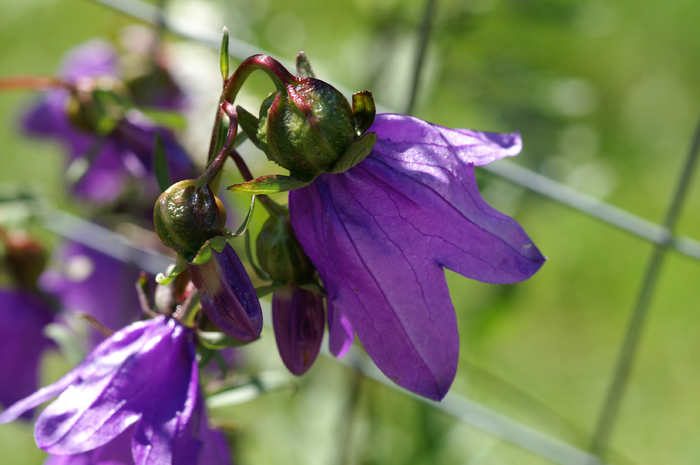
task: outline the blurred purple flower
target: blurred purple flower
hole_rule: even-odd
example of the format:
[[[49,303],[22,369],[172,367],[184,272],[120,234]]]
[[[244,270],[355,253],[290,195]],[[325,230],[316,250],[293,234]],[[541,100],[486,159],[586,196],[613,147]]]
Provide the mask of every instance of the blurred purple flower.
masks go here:
[[[487,205],[478,192],[473,168],[521,152],[521,141],[518,134],[498,134],[440,127],[409,116],[384,114],[377,116],[370,130],[377,133],[378,140],[371,154],[360,164],[341,174],[322,174],[308,187],[290,193],[290,216],[298,239],[316,267],[328,293],[329,322],[331,351],[341,356],[353,340],[353,327],[368,353],[382,371],[398,385],[436,401],[444,397],[454,378],[458,364],[459,340],[456,318],[443,271],[445,267],[472,279],[490,283],[514,283],[528,278],[541,267],[545,259],[517,222]]]
[[[40,356],[43,351],[53,343],[43,333],[44,327],[53,321],[53,312],[46,301],[36,293],[28,290],[20,289],[13,290],[4,289],[0,291],[0,405],[6,407],[29,395],[37,389]],[[31,417],[32,412],[29,408],[22,416],[27,419]]]
[[[35,438],[38,446],[51,454],[62,455],[82,454],[108,445],[128,429],[133,428],[129,436],[134,463],[140,465],[190,465],[196,463],[208,432],[205,406],[200,389],[193,330],[170,318],[160,316],[150,320],[135,323],[117,332],[94,350],[86,359],[57,382],[42,389],[15,404],[0,414],[0,424],[12,421],[25,412],[58,395],[60,396],[39,415],[35,428]]]
[[[192,163],[169,131],[159,128],[137,111],[129,110],[110,133],[102,137],[76,127],[69,118],[67,107],[70,97],[70,91],[64,88],[56,88],[46,92],[36,105],[29,110],[22,121],[23,130],[31,135],[56,139],[62,142],[70,152],[69,163],[83,157],[89,158],[89,168],[73,187],[76,195],[98,202],[112,201],[119,196],[130,178],[149,180],[150,190],[156,193],[153,171],[153,145],[156,131],[162,135],[172,180],[180,180],[191,176]],[[60,76],[72,85],[78,85],[87,78],[111,77],[118,78],[116,52],[111,45],[94,39],[70,51],[63,60]],[[172,106],[165,102],[164,107]],[[88,155],[93,150],[95,155]]]
[[[40,278],[41,288],[57,296],[65,309],[87,314],[94,317],[108,329],[117,330],[139,319],[141,315],[139,300],[136,290],[136,283],[140,274],[139,269],[82,244],[67,241],[55,254],[54,261],[61,265],[61,269],[45,271]],[[102,333],[92,327],[91,337],[94,347],[106,338]]]

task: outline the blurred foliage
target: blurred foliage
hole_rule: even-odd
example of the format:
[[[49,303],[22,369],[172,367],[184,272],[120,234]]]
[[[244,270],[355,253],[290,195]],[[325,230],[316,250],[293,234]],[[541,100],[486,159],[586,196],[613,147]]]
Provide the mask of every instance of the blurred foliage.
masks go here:
[[[690,0],[625,2],[621,0],[439,0],[415,115],[441,125],[503,132],[520,130],[525,146],[516,162],[654,222],[661,221],[690,142],[700,107],[700,40],[696,30],[700,4]],[[585,449],[588,444],[652,245],[642,240],[481,172],[482,193],[491,204],[516,218],[550,260],[534,278],[516,285],[491,286],[447,272],[462,335],[462,359],[453,390],[533,427]],[[300,382],[297,393],[275,392],[243,405],[214,410],[211,417],[230,427],[237,463],[372,464],[544,464],[549,462],[465,425],[394,391],[362,378],[324,358]],[[290,60],[303,48],[319,77],[355,90],[371,89],[377,101],[400,112],[405,105],[424,2],[416,0],[295,1],[269,0],[170,0],[168,10],[216,30],[227,25],[232,35]],[[619,464],[694,464],[700,462],[700,404],[695,400],[700,384],[700,331],[697,288],[691,283],[700,281],[700,263],[670,251],[664,266],[613,439],[611,459]],[[116,40],[130,19],[87,0],[27,0],[0,5],[0,75],[53,74],[64,51],[95,36]],[[39,187],[56,206],[79,212],[81,207],[68,200],[62,185],[63,159],[59,146],[19,135],[18,118],[33,97],[26,91],[0,95],[1,184],[24,183]],[[211,122],[218,84],[218,55],[169,36],[178,71],[198,93],[193,106],[210,112],[199,118]],[[17,424],[0,426],[0,464],[40,464],[42,453],[33,448],[30,428]],[[271,331],[244,353],[250,367],[282,370]],[[678,227],[679,234],[700,237],[700,192],[695,181]],[[244,106],[258,100],[271,86],[261,77],[247,85]],[[277,167],[250,162],[255,175]],[[208,138],[205,126],[191,141]],[[254,149],[246,148],[245,157],[262,157]],[[244,208],[246,202],[229,196],[229,201]],[[46,382],[58,375],[49,365]],[[263,219],[258,214],[252,228],[259,228]],[[203,155],[204,144],[192,152]],[[190,133],[202,129],[191,123]]]

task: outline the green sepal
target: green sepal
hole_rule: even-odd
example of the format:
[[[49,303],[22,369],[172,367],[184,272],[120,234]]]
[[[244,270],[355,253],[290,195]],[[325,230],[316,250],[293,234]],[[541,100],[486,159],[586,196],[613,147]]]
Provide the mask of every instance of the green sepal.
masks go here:
[[[261,298],[275,292],[280,289],[288,285],[288,283],[273,283],[273,284],[256,288],[255,289],[257,297]]]
[[[144,115],[153,121],[158,126],[173,130],[180,131],[187,128],[187,121],[181,114],[176,112],[152,108],[143,108],[139,107],[138,110]]]
[[[161,193],[168,189],[171,184],[169,177],[168,169],[164,145],[160,133],[156,130],[154,138],[154,146],[153,150],[154,154],[154,170],[157,182]]]
[[[207,348],[202,346],[195,347],[196,355],[196,360],[199,368],[203,368],[214,358],[215,350]]]
[[[374,121],[376,113],[376,107],[371,92],[367,90],[355,93],[352,97],[352,109],[354,120],[355,129],[358,136],[362,135],[370,128]]]
[[[296,69],[298,77],[315,78],[316,77],[314,73],[311,65],[308,59],[303,51],[300,51],[296,57]]]
[[[187,262],[183,256],[178,255],[177,263],[175,265],[171,265],[166,272],[168,274],[159,273],[156,277],[156,282],[159,284],[164,286],[169,284],[181,273],[187,268]]]
[[[209,262],[213,257],[212,253],[212,249],[219,253],[223,252],[223,250],[227,244],[227,239],[223,236],[215,236],[214,238],[210,239],[202,246],[197,254],[189,263],[195,265],[203,265]]]
[[[197,331],[197,340],[202,346],[209,349],[218,350],[233,347],[239,347],[248,344],[248,343],[234,338],[222,332],[216,331]]]
[[[261,280],[266,281],[271,281],[271,278],[267,272],[266,272],[257,265],[253,259],[251,250],[250,241],[250,233],[246,230],[245,239],[245,249],[247,257],[249,262],[253,268],[256,274]]]
[[[245,134],[258,149],[263,150],[257,135],[258,129],[260,123],[259,119],[242,107],[237,105],[236,110],[238,117],[238,123],[242,130],[242,134]]]
[[[255,204],[255,195],[251,196],[251,201],[249,209],[246,217],[241,225],[235,233],[232,233],[226,229],[224,230],[226,237],[233,238],[238,237],[246,233],[248,227],[251,219]]]
[[[227,189],[237,193],[255,195],[271,194],[288,191],[305,187],[309,185],[314,180],[308,181],[302,181],[291,176],[277,175],[265,175],[244,183],[236,184],[228,187]]]
[[[222,77],[224,81],[227,81],[229,76],[229,31],[225,26],[223,29],[222,41],[220,51],[220,68]]]
[[[338,160],[335,164],[328,172],[336,174],[344,172],[355,166],[365,159],[371,152],[377,140],[377,136],[375,132],[366,133],[347,147],[346,151]]]
[[[230,117],[224,113],[219,120],[219,125],[217,131],[215,149],[212,153],[207,161],[207,168],[214,158],[221,150],[226,140],[230,126],[231,122]]]
[[[327,291],[321,286],[315,283],[310,283],[306,284],[301,284],[297,285],[297,287],[316,293],[324,297],[328,295]]]

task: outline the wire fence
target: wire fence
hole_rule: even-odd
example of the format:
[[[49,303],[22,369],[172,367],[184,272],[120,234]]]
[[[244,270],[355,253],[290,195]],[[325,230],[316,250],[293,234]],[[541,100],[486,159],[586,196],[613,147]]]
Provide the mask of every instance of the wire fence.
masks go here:
[[[602,403],[598,422],[588,451],[582,450],[512,419],[469,399],[451,392],[438,404],[405,391],[389,381],[360,350],[352,350],[342,359],[336,360],[372,379],[443,412],[470,425],[561,465],[603,465],[601,458],[605,456],[633,363],[661,266],[669,248],[700,261],[700,242],[687,237],[675,236],[673,232],[691,181],[700,149],[700,122],[683,166],[663,224],[656,224],[599,200],[509,161],[504,160],[482,167],[487,171],[520,186],[655,244],[631,312],[607,393]],[[162,272],[173,260],[156,252],[143,248],[114,232],[64,212],[50,211],[42,215],[45,226],[59,235],[81,243],[154,274]],[[203,44],[217,50],[220,45],[220,31],[211,30],[186,19],[168,15],[158,7],[139,0],[91,0],[134,18],[166,30],[180,37]],[[415,104],[434,15],[438,5],[437,0],[426,0],[423,19],[419,27],[414,69],[408,102],[404,112],[410,114]],[[241,60],[258,53],[274,55],[231,36],[229,50],[232,57]],[[387,108],[377,105],[378,112],[389,112]],[[335,86],[347,96],[351,93],[339,86]],[[292,64],[279,59],[286,67]]]

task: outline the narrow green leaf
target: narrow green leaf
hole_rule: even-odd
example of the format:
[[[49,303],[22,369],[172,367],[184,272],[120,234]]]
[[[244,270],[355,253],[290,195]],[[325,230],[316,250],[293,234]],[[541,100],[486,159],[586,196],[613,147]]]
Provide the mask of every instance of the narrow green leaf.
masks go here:
[[[223,31],[222,42],[220,52],[220,67],[223,80],[227,82],[229,75],[229,33],[228,29],[224,26]]]
[[[187,263],[184,258],[178,255],[177,265],[171,265],[166,272],[166,274],[160,273],[156,276],[156,282],[161,285],[167,285],[171,282],[181,273],[187,268]]]
[[[161,193],[168,189],[171,184],[168,169],[165,149],[160,132],[156,131],[155,133],[153,150],[154,156],[154,170],[157,182]]]
[[[316,78],[314,73],[311,65],[308,59],[303,51],[301,51],[297,54],[296,61],[296,66],[297,76],[299,77]]]
[[[245,134],[258,149],[263,150],[257,135],[258,128],[260,123],[259,119],[242,107],[237,105],[236,110],[238,117],[238,122],[242,130],[242,134]]]
[[[377,134],[373,132],[366,133],[351,144],[346,151],[336,163],[328,173],[341,173],[357,165],[370,154],[377,140]]]
[[[233,347],[239,347],[248,344],[248,343],[234,338],[222,332],[216,331],[197,331],[197,337],[200,344],[207,348],[217,350]]]
[[[287,285],[286,282],[282,284],[273,284],[256,288],[255,289],[257,297],[261,298],[273,293]]]
[[[172,130],[181,131],[187,128],[187,121],[183,115],[177,112],[151,108],[137,108],[141,113],[146,116],[159,126]]]
[[[228,187],[227,189],[237,193],[253,195],[270,194],[288,191],[308,186],[313,181],[305,182],[289,176],[277,175],[265,175],[247,182],[233,185]]]

